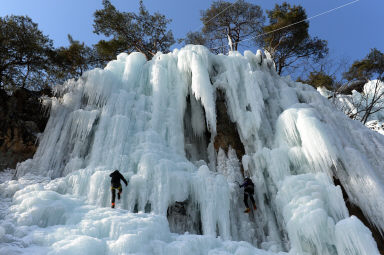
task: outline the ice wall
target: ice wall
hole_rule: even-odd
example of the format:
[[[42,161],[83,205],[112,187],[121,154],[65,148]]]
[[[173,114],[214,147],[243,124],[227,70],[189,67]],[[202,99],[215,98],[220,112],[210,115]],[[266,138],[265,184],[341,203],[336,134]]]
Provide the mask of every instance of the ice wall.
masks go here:
[[[223,254],[274,254],[288,252],[295,254],[379,254],[368,229],[357,219],[349,216],[339,187],[332,183],[333,175],[342,183],[349,197],[380,230],[384,230],[384,179],[383,168],[384,138],[347,118],[311,87],[277,75],[272,60],[259,51],[255,54],[248,51],[243,55],[232,52],[228,56],[211,54],[205,47],[191,45],[167,54],[158,53],[150,62],[140,53],[121,54],[103,70],[97,69],[88,72],[77,80],[71,80],[56,89],[58,97],[50,99],[51,116],[34,158],[19,165],[17,171],[18,181],[9,181],[0,188],[11,207],[2,219],[2,228],[10,243],[22,243],[21,253],[37,249],[43,254],[61,254],[92,249],[98,254],[123,254],[127,253],[158,254]],[[232,149],[215,151],[213,144],[216,133],[216,93],[218,89],[225,92],[226,104],[229,117],[235,123],[246,154],[239,160]],[[236,182],[242,182],[241,166],[256,184],[255,197],[258,209],[250,215],[243,213],[242,192]],[[109,172],[118,168],[129,181],[117,210],[110,209]],[[169,215],[171,207],[177,203],[185,207],[184,223]],[[204,233],[205,237],[189,234],[171,234],[167,218],[172,221],[171,226],[179,231],[201,226],[190,233]],[[54,179],[49,180],[26,182],[31,174]],[[4,245],[0,251],[11,251],[10,245]]]

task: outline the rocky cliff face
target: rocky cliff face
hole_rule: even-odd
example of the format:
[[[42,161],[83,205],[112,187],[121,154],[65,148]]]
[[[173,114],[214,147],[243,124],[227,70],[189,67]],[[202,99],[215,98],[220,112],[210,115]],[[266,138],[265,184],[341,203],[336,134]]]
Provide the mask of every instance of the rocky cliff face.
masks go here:
[[[245,154],[245,150],[240,138],[237,128],[235,123],[231,121],[227,111],[227,107],[225,101],[225,95],[223,91],[219,90],[217,92],[216,104],[217,124],[217,134],[214,141],[214,146],[217,153],[221,147],[227,154],[230,147],[236,151],[237,158],[239,159],[241,164],[241,160],[243,155]],[[243,171],[243,167],[241,166],[241,171]]]
[[[26,89],[17,89],[12,95],[8,95],[4,90],[0,90],[0,170],[7,168],[15,168],[17,163],[32,157],[37,149],[37,138],[39,133],[43,132],[48,119],[47,114],[44,114],[42,105],[40,101],[40,96],[52,94],[50,90],[34,91],[30,91]]]

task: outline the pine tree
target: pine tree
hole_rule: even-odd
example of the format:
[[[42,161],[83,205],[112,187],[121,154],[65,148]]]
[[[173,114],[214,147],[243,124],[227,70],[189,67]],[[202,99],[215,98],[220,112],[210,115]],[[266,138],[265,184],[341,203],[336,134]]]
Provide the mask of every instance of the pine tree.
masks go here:
[[[344,72],[344,76],[348,81],[357,80],[370,80],[380,78],[378,79],[383,79],[384,69],[384,54],[375,48],[370,50],[370,52],[365,58],[359,61],[355,61],[350,68],[345,74]]]
[[[51,78],[54,83],[61,83],[68,79],[80,77],[84,72],[90,69],[97,67],[101,67],[101,63],[100,63],[97,55],[95,49],[85,45],[85,44],[73,39],[71,35],[68,35],[68,39],[70,44],[68,47],[61,47],[55,50],[55,52],[51,56],[52,65],[49,71]]]
[[[10,16],[0,17],[0,88],[12,91],[19,87],[33,89],[39,89],[46,85],[47,70],[49,67],[49,61],[50,55],[53,49],[53,42],[39,30],[37,24],[32,21],[28,16]]]
[[[225,52],[228,44],[228,36],[233,44],[233,50],[237,51],[240,41],[256,35],[262,31],[262,27],[265,20],[262,9],[257,5],[241,0],[233,4],[226,1],[214,1],[208,9],[201,12],[201,19],[204,25],[202,30],[202,34],[207,46],[215,52]],[[201,34],[200,37],[195,37],[201,41]],[[197,34],[189,34],[193,36]]]
[[[292,6],[285,2],[280,5],[276,4],[274,9],[267,12],[269,20],[269,25],[263,27],[263,35],[257,38],[257,40],[271,55],[275,62],[277,71],[280,75],[283,70],[289,67],[294,68],[297,63],[302,60],[306,61],[311,60],[317,61],[326,56],[328,52],[327,43],[325,40],[321,40],[317,38],[311,38],[308,32],[309,22],[305,21],[307,18],[305,11],[301,6]]]
[[[175,41],[171,30],[167,30],[167,26],[172,21],[159,13],[150,14],[145,7],[142,0],[140,2],[139,14],[131,12],[120,12],[113,6],[109,0],[103,0],[104,9],[98,10],[94,13],[94,32],[97,34],[102,34],[107,37],[113,37],[109,40],[101,40],[95,45],[98,52],[105,60],[110,60],[116,57],[116,55],[122,52],[130,53],[134,51],[138,51],[146,55],[148,59],[152,58],[158,51],[168,52],[171,46]]]

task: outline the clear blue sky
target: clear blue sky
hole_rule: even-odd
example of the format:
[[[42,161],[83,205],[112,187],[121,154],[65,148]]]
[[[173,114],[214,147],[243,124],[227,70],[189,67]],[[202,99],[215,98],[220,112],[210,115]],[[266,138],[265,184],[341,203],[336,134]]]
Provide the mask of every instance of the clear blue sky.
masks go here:
[[[361,0],[360,1],[331,13],[314,19],[310,21],[310,34],[326,40],[333,56],[346,57],[353,61],[362,58],[368,53],[370,48],[375,47],[384,52],[384,21],[383,17],[384,9],[384,0]],[[0,16],[11,15],[28,15],[38,24],[40,29],[53,40],[56,46],[67,46],[67,34],[71,34],[76,40],[84,41],[88,45],[95,44],[101,37],[92,33],[93,14],[96,9],[102,8],[101,0],[0,0]],[[182,38],[188,31],[201,29],[200,10],[207,9],[213,1],[201,0],[144,0],[144,4],[151,12],[158,11],[172,19],[171,28],[176,38]],[[312,16],[352,1],[353,0],[287,0],[290,4],[302,5],[306,10],[308,17]],[[110,0],[119,10],[128,12],[137,11],[140,0]],[[263,10],[272,9],[276,2],[280,4],[284,1],[258,0],[249,0],[247,1],[261,6]],[[228,0],[232,3],[236,0]]]

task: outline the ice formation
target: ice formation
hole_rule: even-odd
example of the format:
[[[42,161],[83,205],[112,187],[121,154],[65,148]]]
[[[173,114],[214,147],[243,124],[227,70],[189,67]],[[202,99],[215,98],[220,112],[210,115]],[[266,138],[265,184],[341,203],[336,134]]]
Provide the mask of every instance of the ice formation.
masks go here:
[[[372,109],[372,114],[368,117],[368,121],[366,122],[366,126],[384,135],[384,83],[379,80],[371,80],[364,85],[361,93],[355,90],[353,90],[351,95],[339,94],[334,96],[332,92],[322,87],[316,89],[324,96],[329,97],[336,106],[347,115],[355,115],[353,119],[360,120],[363,118],[365,111],[371,102],[375,101],[374,107]]]
[[[380,254],[368,228],[355,217],[349,217],[340,186],[334,186],[332,177],[338,179],[345,189],[351,202],[359,206],[370,221],[380,230],[384,230],[384,162],[382,158],[384,150],[384,137],[349,119],[311,87],[277,75],[272,60],[259,51],[255,54],[231,52],[228,56],[211,54],[205,47],[190,45],[167,54],[158,53],[150,62],[140,53],[121,54],[105,68],[89,71],[77,80],[71,80],[56,89],[58,97],[50,99],[51,116],[34,158],[17,165],[17,180],[12,180],[10,171],[1,172],[0,254],[271,254],[319,254]],[[232,147],[215,150],[214,143],[217,132],[216,103],[218,90],[223,91],[229,117],[236,127],[245,152],[240,159]],[[243,180],[242,170],[256,183],[255,197],[258,209],[249,215],[243,213],[242,191],[237,183]],[[109,173],[116,168],[129,180],[128,187],[123,186],[122,198],[116,209],[110,209],[110,184]]]

